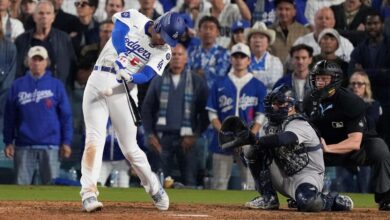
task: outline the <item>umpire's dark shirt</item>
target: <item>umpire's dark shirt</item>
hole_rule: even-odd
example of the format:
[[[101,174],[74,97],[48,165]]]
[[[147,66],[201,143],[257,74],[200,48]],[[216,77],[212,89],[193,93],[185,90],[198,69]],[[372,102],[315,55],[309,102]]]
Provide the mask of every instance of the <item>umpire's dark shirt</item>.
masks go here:
[[[358,132],[364,132],[365,128],[364,115],[365,117],[365,104],[363,100],[345,88],[339,88],[335,94],[332,97],[322,100],[319,109],[321,112],[321,116],[311,121],[317,128],[320,131],[321,135],[325,140],[327,144],[335,144],[347,139],[349,133]],[[309,116],[312,111],[313,107],[313,98],[309,96],[305,98],[305,111]]]

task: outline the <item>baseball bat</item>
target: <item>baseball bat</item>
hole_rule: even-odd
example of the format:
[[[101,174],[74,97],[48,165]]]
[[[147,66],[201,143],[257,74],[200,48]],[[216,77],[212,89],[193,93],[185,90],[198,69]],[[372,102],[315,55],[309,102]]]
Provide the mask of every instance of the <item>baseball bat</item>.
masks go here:
[[[141,125],[142,122],[140,113],[136,104],[130,93],[130,91],[125,79],[123,77],[122,79],[122,83],[125,89],[129,108],[131,115],[132,118],[134,123],[137,127]]]

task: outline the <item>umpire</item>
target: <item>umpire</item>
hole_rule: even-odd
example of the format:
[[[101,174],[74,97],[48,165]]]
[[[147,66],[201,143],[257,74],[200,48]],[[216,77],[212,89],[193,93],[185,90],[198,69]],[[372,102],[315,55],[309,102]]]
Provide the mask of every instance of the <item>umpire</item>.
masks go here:
[[[310,96],[306,97],[305,102],[305,112],[309,115],[312,122],[319,130],[322,136],[322,140],[325,162],[325,166],[349,166],[370,165],[372,169],[375,186],[375,200],[379,205],[379,210],[390,211],[390,155],[389,148],[381,138],[366,136],[365,106],[364,102],[357,96],[350,91],[341,87],[343,73],[338,64],[328,61],[322,60],[315,64],[309,76],[311,85],[313,90]]]

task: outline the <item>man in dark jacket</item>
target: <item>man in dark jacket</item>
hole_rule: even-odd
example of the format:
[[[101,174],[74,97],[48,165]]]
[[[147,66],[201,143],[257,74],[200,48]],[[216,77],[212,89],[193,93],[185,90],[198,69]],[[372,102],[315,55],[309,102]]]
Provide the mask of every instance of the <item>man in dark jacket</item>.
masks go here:
[[[34,20],[36,24],[36,28],[28,31],[18,37],[15,41],[18,53],[17,60],[17,70],[16,72],[17,76],[21,76],[26,72],[25,62],[25,58],[30,47],[39,45],[45,47],[48,52],[51,62],[48,66],[52,72],[54,77],[58,78],[66,85],[68,85],[70,79],[70,75],[74,70],[76,58],[70,38],[66,33],[52,27],[53,22],[55,17],[54,12],[54,7],[51,1],[43,0],[37,4],[37,7],[33,15]]]
[[[384,34],[383,30],[384,26],[383,23],[384,19],[379,13],[373,12],[366,17],[366,32],[369,37],[353,50],[351,57],[351,61],[349,65],[349,74],[352,74],[356,70],[364,70],[370,78],[374,99],[379,101],[383,110],[382,122],[383,120],[383,131],[380,132],[388,145],[390,144],[390,66],[390,40]]]
[[[205,109],[207,98],[207,86],[204,79],[184,68],[187,60],[187,54],[183,45],[180,44],[172,49],[172,59],[169,68],[166,69],[162,77],[155,77],[151,83],[142,107],[142,113],[144,121],[145,131],[147,135],[147,142],[151,148],[161,160],[157,166],[162,169],[165,175],[171,175],[174,155],[178,159],[182,182],[187,185],[192,186],[196,186],[196,181],[197,171],[195,142],[197,138],[205,129],[207,125],[207,113]]]
[[[369,13],[373,11],[373,9],[363,3],[363,0],[348,0],[338,5],[334,5],[330,7],[332,10],[335,16],[336,23],[334,28],[340,32],[340,34],[349,39],[354,46],[357,46],[360,42],[364,40],[365,36],[364,32],[365,28],[365,19]]]

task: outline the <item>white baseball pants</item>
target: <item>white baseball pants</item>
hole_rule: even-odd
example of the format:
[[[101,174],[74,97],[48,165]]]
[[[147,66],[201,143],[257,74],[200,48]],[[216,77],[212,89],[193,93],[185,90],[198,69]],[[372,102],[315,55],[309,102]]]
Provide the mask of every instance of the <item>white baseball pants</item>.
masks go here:
[[[131,117],[124,88],[121,83],[116,82],[115,74],[107,72],[97,71],[93,71],[87,83],[83,99],[83,111],[86,128],[86,137],[85,148],[82,159],[81,170],[82,176],[80,181],[82,187],[80,193],[83,199],[87,198],[94,195],[98,196],[97,183],[102,163],[102,159],[103,149],[106,137],[106,127],[109,117],[110,117],[122,151],[126,158],[131,164],[140,179],[145,191],[151,195],[156,194],[160,187],[157,177],[152,171],[145,154],[138,146],[136,140],[137,129]],[[128,84],[133,98],[137,103],[137,88],[132,84]],[[105,96],[101,93],[110,88],[114,88],[112,96]]]

